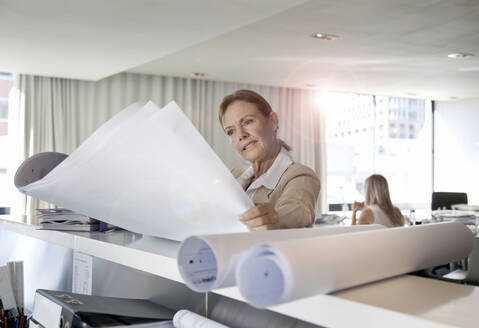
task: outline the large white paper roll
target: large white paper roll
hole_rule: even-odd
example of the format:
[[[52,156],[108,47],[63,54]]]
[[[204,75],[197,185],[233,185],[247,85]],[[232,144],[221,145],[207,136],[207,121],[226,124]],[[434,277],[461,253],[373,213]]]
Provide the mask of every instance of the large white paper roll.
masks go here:
[[[313,237],[369,230],[385,229],[385,227],[380,225],[359,225],[357,226],[341,226],[314,228],[292,229],[265,231],[255,231],[247,233],[222,234],[210,235],[192,236],[184,240],[181,245],[178,254],[177,259],[179,271],[188,287],[197,292],[203,292],[222,287],[232,286],[235,282],[235,269],[238,258],[241,252],[253,245],[260,243]],[[316,250],[319,254],[321,250]]]
[[[174,316],[173,320],[173,324],[175,328],[229,328],[226,326],[190,311],[186,310],[179,310]]]
[[[236,280],[241,293],[248,303],[258,308],[262,308],[320,293],[327,293],[450,262],[467,257],[473,247],[473,235],[467,227],[457,222],[442,223],[377,230],[305,239],[265,243],[251,247],[240,259],[236,271]]]
[[[161,109],[151,102],[143,106],[139,103],[130,106],[106,123],[66,159],[42,179],[21,188],[26,194],[135,232],[177,240],[196,234],[238,232],[247,231],[246,226],[237,217],[254,205],[230,172],[176,104],[172,102]]]

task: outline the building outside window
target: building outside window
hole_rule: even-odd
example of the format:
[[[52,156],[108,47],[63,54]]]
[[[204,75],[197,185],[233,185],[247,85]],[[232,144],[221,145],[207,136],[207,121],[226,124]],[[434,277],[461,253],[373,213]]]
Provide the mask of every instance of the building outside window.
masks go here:
[[[327,199],[329,204],[341,204],[364,200],[363,190],[365,178],[374,173],[383,174],[388,180],[393,202],[403,208],[425,208],[429,206],[432,189],[431,171],[432,163],[432,117],[431,102],[424,100],[378,96],[334,93],[328,96],[328,101],[322,101],[320,106],[326,115],[327,183]],[[352,130],[360,133],[350,135],[344,132]],[[347,124],[338,124],[347,120]]]

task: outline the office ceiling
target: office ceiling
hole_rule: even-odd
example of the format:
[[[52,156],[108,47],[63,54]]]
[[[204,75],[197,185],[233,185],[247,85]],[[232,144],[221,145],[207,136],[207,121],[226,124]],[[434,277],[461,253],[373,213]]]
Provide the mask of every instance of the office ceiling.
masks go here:
[[[207,74],[206,79],[210,79],[302,88],[443,100],[479,98],[479,0],[316,0],[312,1],[274,0],[206,0],[199,1],[179,0],[174,1],[160,0],[0,0],[0,71],[93,80],[97,80],[122,71],[188,77],[192,71]],[[316,32],[339,35],[338,39],[330,41],[315,39],[310,36]],[[446,55],[457,52],[474,53],[470,59],[451,59]]]

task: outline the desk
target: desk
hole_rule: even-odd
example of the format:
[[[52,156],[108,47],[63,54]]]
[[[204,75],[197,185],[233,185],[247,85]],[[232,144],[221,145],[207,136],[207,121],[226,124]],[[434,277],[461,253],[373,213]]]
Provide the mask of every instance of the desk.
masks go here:
[[[477,306],[479,302],[479,288],[406,275],[326,295],[319,295],[279,305],[266,310],[257,310],[245,304],[236,287],[224,288],[211,293],[209,309],[212,318],[235,327],[315,327],[319,326],[336,327],[443,327],[460,324],[466,327],[475,327],[479,321]],[[93,295],[148,298],[175,309],[186,308],[198,311],[199,307],[204,306],[203,295],[189,291],[183,283],[176,265],[176,252],[180,243],[171,240],[143,236],[123,231],[106,234],[70,233],[37,230],[35,226],[0,220],[0,237],[2,242],[19,243],[28,240],[34,249],[20,249],[16,247],[3,247],[0,251],[0,261],[13,260],[25,260],[25,281],[32,280],[28,275],[40,275],[42,271],[48,269],[56,272],[56,276],[51,275],[44,279],[26,286],[26,305],[36,288],[54,287],[67,289],[71,287],[68,266],[72,252],[77,251],[93,256]],[[52,251],[40,253],[36,252],[38,242],[51,247]],[[36,258],[36,266],[33,271],[28,269],[32,253]],[[50,258],[56,256],[55,263],[43,261],[41,257]]]
[[[464,327],[470,327],[477,326],[478,321],[478,316],[473,309],[478,306],[479,292],[479,287],[458,284],[448,283],[438,280],[407,275],[398,277],[335,293],[334,295],[343,299],[370,305],[374,307],[378,307],[396,312],[405,313],[430,321],[445,323],[450,325]]]

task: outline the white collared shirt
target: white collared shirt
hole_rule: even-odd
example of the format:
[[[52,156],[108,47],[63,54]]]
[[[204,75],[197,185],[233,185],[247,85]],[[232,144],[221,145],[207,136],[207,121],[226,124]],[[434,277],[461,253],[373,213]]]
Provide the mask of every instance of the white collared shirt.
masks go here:
[[[268,170],[251,184],[246,191],[247,195],[252,201],[256,192],[259,188],[263,186],[271,190],[275,188],[283,174],[287,169],[293,162],[292,158],[288,151],[282,146],[281,151],[280,151],[272,165]],[[254,175],[254,171],[252,166],[249,166],[236,180],[244,187],[248,184],[250,180]]]

